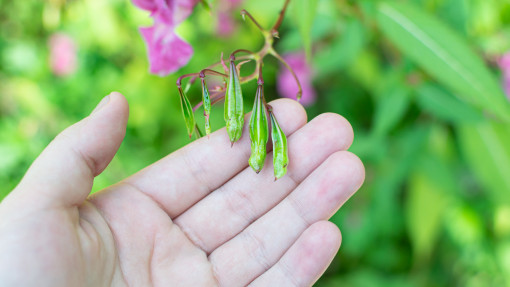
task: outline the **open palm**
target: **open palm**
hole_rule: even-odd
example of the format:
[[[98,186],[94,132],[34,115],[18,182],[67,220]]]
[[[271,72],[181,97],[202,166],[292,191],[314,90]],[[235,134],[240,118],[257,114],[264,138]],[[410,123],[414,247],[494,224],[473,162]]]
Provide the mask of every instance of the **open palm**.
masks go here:
[[[256,175],[246,163],[251,151],[246,129],[240,141],[231,148],[224,128],[207,138],[202,138],[173,153],[123,181],[89,197],[93,180],[108,164],[116,152],[124,136],[128,112],[127,103],[122,95],[112,92],[89,117],[67,129],[50,144],[31,167],[20,184],[0,205],[0,286],[292,286],[311,286],[324,271],[339,248],[341,238],[338,228],[326,220],[363,184],[364,170],[359,158],[346,151],[352,141],[352,129],[346,120],[336,114],[323,114],[307,124],[306,114],[300,105],[290,100],[278,100],[271,103],[282,128],[288,137],[290,163],[287,175],[275,182],[270,155],[261,174]]]

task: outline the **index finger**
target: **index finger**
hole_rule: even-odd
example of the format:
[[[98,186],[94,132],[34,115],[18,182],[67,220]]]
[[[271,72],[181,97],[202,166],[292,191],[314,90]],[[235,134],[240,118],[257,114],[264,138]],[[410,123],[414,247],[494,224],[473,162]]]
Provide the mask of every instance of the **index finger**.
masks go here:
[[[222,185],[247,167],[250,154],[250,141],[248,133],[247,121],[246,119],[242,137],[232,148],[225,128],[212,133],[209,139],[205,137],[195,141],[140,171],[122,182],[134,187],[152,198],[173,218],[179,215],[208,194]],[[287,99],[279,99],[270,103],[278,117],[282,129],[288,136],[303,126],[307,121],[306,112],[298,102]]]

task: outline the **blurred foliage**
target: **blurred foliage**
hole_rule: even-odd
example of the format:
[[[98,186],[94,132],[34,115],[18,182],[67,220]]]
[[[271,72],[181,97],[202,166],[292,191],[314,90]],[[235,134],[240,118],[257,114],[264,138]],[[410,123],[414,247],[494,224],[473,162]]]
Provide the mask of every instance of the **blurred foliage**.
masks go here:
[[[505,0],[410,0],[406,1],[340,0],[297,1],[284,22],[277,47],[281,53],[309,49],[315,72],[314,85],[320,96],[315,104],[307,108],[309,119],[323,112],[337,112],[352,122],[356,137],[351,150],[360,156],[368,170],[365,185],[331,220],[341,228],[344,235],[341,251],[317,286],[510,286],[510,108],[501,88],[496,62],[498,56],[510,50],[510,3]],[[175,83],[178,74],[194,72],[216,61],[222,51],[228,53],[237,48],[258,49],[263,41],[253,26],[243,24],[235,10],[236,31],[229,37],[220,38],[215,35],[215,16],[199,6],[178,32],[195,47],[195,54],[190,63],[177,74],[162,78],[148,74],[148,64],[138,27],[152,24],[148,14],[136,9],[126,0],[22,1],[0,0],[0,182],[0,199],[17,184],[32,161],[60,130],[86,116],[104,95],[115,89],[125,94],[130,104],[130,116],[126,138],[116,157],[103,174],[96,178],[94,192],[116,182],[188,143]],[[59,77],[52,74],[49,64],[48,38],[55,32],[63,32],[75,39],[78,49],[78,69],[71,76]],[[242,5],[266,26],[276,19],[282,1],[250,0]],[[266,96],[276,99],[275,80],[279,65],[270,59],[265,68]],[[214,130],[224,126],[220,107],[215,107],[210,120]],[[247,95],[254,94],[255,84],[246,86]]]

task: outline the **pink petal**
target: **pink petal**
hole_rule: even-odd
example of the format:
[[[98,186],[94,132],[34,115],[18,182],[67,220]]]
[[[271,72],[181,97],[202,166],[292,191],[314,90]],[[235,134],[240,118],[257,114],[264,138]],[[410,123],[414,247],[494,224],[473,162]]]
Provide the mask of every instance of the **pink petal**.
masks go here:
[[[132,0],[133,4],[139,8],[145,10],[153,12],[154,11],[157,9],[157,6],[154,0]]]
[[[510,73],[510,52],[509,52],[505,54],[499,59],[499,65],[502,70]]]
[[[74,40],[69,36],[65,34],[61,33],[54,33],[50,38],[48,43],[50,51],[50,66],[53,73],[58,76],[66,76],[74,73],[77,67],[77,55],[76,46]]]
[[[223,12],[219,11],[217,15],[217,25],[216,29],[218,34],[221,36],[225,37],[230,36],[233,32],[235,27],[233,19],[232,19],[228,13]]]
[[[508,73],[504,73],[503,82],[503,87],[508,99],[510,99],[510,72],[506,72]]]
[[[187,18],[188,18],[192,11],[194,7],[200,0],[154,0],[155,8],[151,16],[158,22],[162,22],[167,24],[176,26]]]
[[[164,76],[176,71],[180,68],[188,63],[193,53],[193,50],[191,46],[176,35],[172,26],[161,23],[160,24],[156,23],[154,26],[145,28],[140,28],[140,31],[145,41],[147,47],[151,73],[156,74],[160,76]]]
[[[200,0],[176,0],[172,1],[173,6],[174,18],[174,24],[176,25],[188,18],[192,11],[195,6]]]
[[[312,70],[306,61],[304,53],[285,54],[284,58],[293,69],[299,80],[303,90],[301,102],[304,106],[310,105],[316,101],[316,92],[312,84]],[[281,65],[277,83],[278,92],[284,97],[295,99],[298,91],[297,83],[289,70],[285,66]]]

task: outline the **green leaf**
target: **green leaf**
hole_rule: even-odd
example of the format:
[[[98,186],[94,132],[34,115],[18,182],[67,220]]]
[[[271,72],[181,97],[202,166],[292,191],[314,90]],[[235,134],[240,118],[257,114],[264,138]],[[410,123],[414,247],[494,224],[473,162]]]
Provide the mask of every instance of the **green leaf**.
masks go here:
[[[434,154],[429,153],[423,155],[417,164],[418,170],[412,174],[408,183],[408,188],[406,206],[406,214],[407,228],[413,249],[416,264],[422,263],[430,258],[434,246],[437,241],[442,221],[449,204],[451,193],[452,183],[456,182],[454,175],[451,171],[451,167],[446,165],[443,161]],[[444,172],[437,177],[436,170]]]
[[[487,191],[496,203],[510,203],[510,127],[506,124],[497,123],[492,121],[488,121],[473,125],[464,124],[457,127],[460,143],[464,156],[467,160],[471,168]]]
[[[480,108],[504,120],[510,121],[510,106],[498,82],[478,56],[471,50],[466,41],[446,25],[434,17],[411,5],[402,2],[382,1],[378,7],[377,21],[381,29],[402,52],[416,62],[426,71],[443,84],[451,89],[459,98]]]
[[[330,75],[334,71],[342,70],[353,63],[361,52],[366,42],[366,32],[360,21],[356,19],[351,19],[346,23],[342,34],[334,38],[331,45],[325,45],[321,51],[314,55],[314,66],[318,67],[318,73],[317,78]]]
[[[310,59],[311,53],[312,39],[311,34],[313,22],[317,11],[318,4],[318,0],[296,0],[292,2],[295,21],[298,26],[301,36],[303,40],[304,48],[308,59]]]
[[[484,117],[481,111],[463,102],[456,98],[447,91],[438,86],[430,84],[421,85],[417,90],[417,100],[418,104],[422,109],[443,120],[455,123],[475,123],[484,120]]]
[[[212,0],[201,0],[201,3],[206,11],[209,12],[211,12]]]
[[[374,125],[373,131],[374,135],[379,136],[387,134],[403,117],[406,111],[410,101],[409,92],[407,88],[400,86],[396,86],[382,93],[380,98],[379,98],[375,113],[373,127]]]

